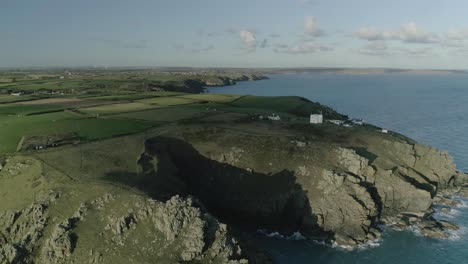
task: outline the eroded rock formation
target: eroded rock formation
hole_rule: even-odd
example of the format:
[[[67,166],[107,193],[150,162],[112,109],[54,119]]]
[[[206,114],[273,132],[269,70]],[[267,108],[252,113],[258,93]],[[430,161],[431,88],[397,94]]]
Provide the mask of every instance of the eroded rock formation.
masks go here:
[[[92,183],[73,183],[61,184],[54,187],[62,191],[51,189],[46,192],[41,191],[35,194],[36,198],[30,205],[22,201],[19,206],[24,209],[0,210],[0,263],[130,263],[134,261],[141,263],[248,263],[242,248],[236,238],[232,236],[227,226],[212,216],[192,197],[175,196],[164,202],[113,187],[96,188]],[[17,164],[34,164],[34,158],[28,158],[19,162],[13,158],[11,166],[19,169],[13,174],[0,175],[0,182],[5,177],[15,178],[26,173],[24,167]],[[33,179],[45,173],[36,167],[28,178]]]
[[[148,140],[144,156],[170,164],[170,169],[165,172],[154,173],[151,177],[156,178],[169,173],[181,182],[179,192],[195,195],[217,216],[231,224],[267,228],[287,233],[298,230],[308,237],[352,246],[380,237],[379,224],[401,222],[410,215],[418,218],[414,223],[441,225],[429,218],[434,197],[442,190],[452,190],[466,180],[466,174],[457,171],[451,157],[446,153],[430,147],[395,138],[379,138],[378,145],[364,138],[358,138],[362,142],[357,144],[325,144],[319,141],[304,142],[297,140],[287,140],[283,137],[246,135],[225,130],[204,130],[173,137],[160,137]],[[212,134],[203,138],[192,136],[198,133]]]
[[[316,130],[311,135],[288,127],[279,129],[273,133],[254,133],[237,128],[204,127],[187,125],[184,129],[146,139],[142,147],[136,148],[131,161],[115,172],[106,164],[120,165],[114,161],[125,159],[118,153],[100,154],[98,162],[87,161],[87,166],[99,172],[92,176],[93,170],[84,170],[89,174],[80,179],[83,170],[71,160],[68,168],[59,168],[63,161],[76,150],[71,149],[69,153],[59,152],[48,160],[46,156],[17,156],[0,163],[0,186],[15,186],[3,188],[5,202],[0,203],[0,263],[127,263],[131,259],[140,263],[269,263],[269,259],[256,251],[238,230],[263,228],[287,234],[299,231],[308,238],[348,246],[353,246],[379,238],[381,223],[401,230],[411,225],[418,225],[423,235],[440,238],[447,238],[447,231],[457,229],[455,225],[431,217],[434,202],[448,206],[455,206],[448,196],[455,191],[467,192],[460,188],[466,183],[468,176],[456,170],[453,160],[447,153],[398,137],[365,130],[346,134],[334,130],[332,136]],[[126,171],[131,163],[135,166],[135,171]]]

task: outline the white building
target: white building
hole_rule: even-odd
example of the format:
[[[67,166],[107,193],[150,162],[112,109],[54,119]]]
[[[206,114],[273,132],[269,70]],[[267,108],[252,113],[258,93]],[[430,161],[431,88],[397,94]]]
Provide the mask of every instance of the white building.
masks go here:
[[[382,129],[381,132],[385,134],[388,134],[388,130],[386,129]]]
[[[280,116],[275,114],[273,114],[267,117],[268,119],[273,121],[277,121],[281,120]]]
[[[343,125],[345,121],[341,120],[328,120],[329,122],[337,125]]]
[[[323,115],[321,114],[311,114],[310,117],[310,123],[313,124],[322,124],[323,122]]]
[[[352,119],[351,122],[356,125],[363,125],[364,124],[364,120],[360,119]]]

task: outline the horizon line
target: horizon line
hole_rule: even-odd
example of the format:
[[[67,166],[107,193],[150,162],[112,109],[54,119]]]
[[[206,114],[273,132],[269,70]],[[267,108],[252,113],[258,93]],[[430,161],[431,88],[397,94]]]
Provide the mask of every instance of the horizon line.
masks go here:
[[[52,69],[56,70],[61,69],[94,69],[98,70],[119,69],[139,69],[143,70],[152,69],[179,69],[214,70],[218,69],[223,70],[293,70],[373,70],[416,71],[449,71],[468,72],[468,68],[464,69],[454,69],[432,68],[414,68],[392,67],[212,67],[190,66],[125,66],[88,65],[84,66],[0,66],[0,70],[12,70],[19,69],[23,70],[48,69]]]

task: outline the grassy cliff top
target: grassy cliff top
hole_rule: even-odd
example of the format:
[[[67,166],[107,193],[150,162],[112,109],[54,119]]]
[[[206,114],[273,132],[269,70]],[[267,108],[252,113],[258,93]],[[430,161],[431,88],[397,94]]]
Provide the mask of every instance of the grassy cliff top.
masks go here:
[[[81,70],[32,70],[10,71],[0,71],[0,90],[3,93],[20,93],[37,95],[64,94],[85,96],[91,94],[114,95],[152,91],[168,91],[198,93],[203,91],[205,86],[233,85],[238,81],[259,80],[267,77],[250,72],[214,71],[184,71],[138,70],[95,70]]]
[[[0,153],[4,154],[41,146],[28,143],[32,137],[42,137],[59,138],[63,135],[75,134],[79,142],[85,142],[138,133],[169,124],[194,123],[218,123],[223,122],[234,123],[243,122],[252,123],[272,121],[259,120],[261,116],[266,117],[275,114],[281,117],[280,123],[297,124],[307,124],[309,114],[314,113],[323,113],[326,119],[346,119],[346,117],[327,107],[300,97],[270,97],[244,96],[221,94],[193,94],[162,91],[153,91],[144,93],[110,94],[106,95],[98,94],[83,97],[68,95],[53,96],[15,95],[1,95],[0,99],[4,99],[4,103],[0,103]],[[58,143],[52,139],[42,145],[69,144],[63,140]]]

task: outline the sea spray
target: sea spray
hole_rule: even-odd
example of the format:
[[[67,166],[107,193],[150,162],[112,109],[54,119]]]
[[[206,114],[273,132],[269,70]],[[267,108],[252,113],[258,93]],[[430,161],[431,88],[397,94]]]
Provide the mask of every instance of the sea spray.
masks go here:
[[[272,232],[267,231],[269,230],[263,229],[258,229],[257,232],[258,233],[270,238],[282,239],[287,240],[296,240],[294,241],[301,240],[305,240],[306,238],[298,231],[295,232],[288,236],[287,235],[283,235],[276,231]]]

